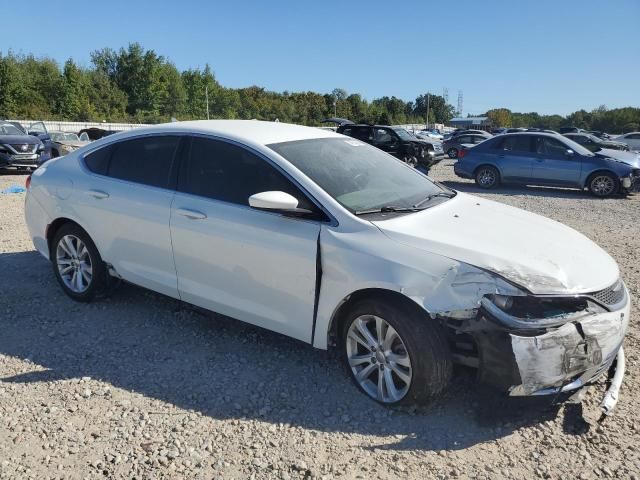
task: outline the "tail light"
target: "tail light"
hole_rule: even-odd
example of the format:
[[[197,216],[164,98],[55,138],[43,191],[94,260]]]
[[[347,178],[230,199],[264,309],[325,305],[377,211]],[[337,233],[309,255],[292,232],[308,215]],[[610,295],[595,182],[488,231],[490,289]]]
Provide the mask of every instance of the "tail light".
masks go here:
[[[31,175],[28,175],[25,181],[25,188],[28,190],[30,188],[31,180]]]
[[[465,156],[468,151],[469,150],[462,148],[458,153],[458,158],[461,159]]]

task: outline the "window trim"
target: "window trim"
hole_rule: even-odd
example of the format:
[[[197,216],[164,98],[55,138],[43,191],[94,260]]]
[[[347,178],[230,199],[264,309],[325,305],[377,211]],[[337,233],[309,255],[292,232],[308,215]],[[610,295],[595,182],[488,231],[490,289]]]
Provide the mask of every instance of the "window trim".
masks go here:
[[[219,141],[241,148],[261,159],[280,173],[306,196],[310,202],[314,204],[326,217],[326,219],[312,219],[301,217],[287,216],[277,212],[272,212],[265,210],[256,209],[250,206],[191,193],[178,190],[177,177],[174,191],[182,195],[186,195],[212,202],[217,202],[262,213],[304,221],[322,224],[327,224],[334,227],[338,227],[339,223],[335,216],[302,185],[288,172],[263,153],[243,143],[228,138],[222,137],[212,134],[208,134],[197,132],[182,133],[185,137],[196,137]],[[191,138],[186,138],[184,142],[185,146],[180,153],[176,169],[177,173],[181,170],[183,162],[188,161],[186,144]]]

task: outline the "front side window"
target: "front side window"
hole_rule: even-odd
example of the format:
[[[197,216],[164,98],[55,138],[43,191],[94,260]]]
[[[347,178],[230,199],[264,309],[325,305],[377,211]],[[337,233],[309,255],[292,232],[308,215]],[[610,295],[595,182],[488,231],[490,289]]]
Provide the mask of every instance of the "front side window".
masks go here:
[[[249,206],[249,196],[266,191],[282,191],[290,194],[299,200],[298,207],[313,211],[318,209],[290,180],[263,159],[239,146],[217,140],[193,136],[187,155],[187,161],[183,164],[179,173],[178,190],[187,193],[236,204]]]
[[[180,140],[180,136],[151,136],[122,141],[115,144],[113,150],[106,175],[115,178],[156,187],[167,188],[170,183],[170,173],[173,160]]]
[[[330,138],[320,138],[279,143],[267,145],[291,163],[343,206],[353,213],[364,212],[390,206],[401,208],[410,208],[432,195],[451,193],[434,183],[427,177],[381,150],[365,143],[350,139]]]
[[[544,153],[552,157],[561,158],[566,157],[568,147],[564,144],[556,139],[545,137],[543,139],[544,149]]]

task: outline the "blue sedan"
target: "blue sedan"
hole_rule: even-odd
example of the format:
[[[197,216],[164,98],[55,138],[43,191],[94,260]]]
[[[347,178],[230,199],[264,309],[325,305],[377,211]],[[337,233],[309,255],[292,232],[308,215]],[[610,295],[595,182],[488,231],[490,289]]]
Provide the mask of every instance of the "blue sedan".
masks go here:
[[[497,136],[459,153],[458,160],[454,165],[454,171],[459,177],[474,179],[479,187],[488,189],[497,187],[501,184],[520,184],[569,187],[582,189],[587,188],[594,196],[605,197],[640,189],[640,165],[633,161],[624,161],[593,153],[575,142],[556,134],[536,132],[522,132]]]

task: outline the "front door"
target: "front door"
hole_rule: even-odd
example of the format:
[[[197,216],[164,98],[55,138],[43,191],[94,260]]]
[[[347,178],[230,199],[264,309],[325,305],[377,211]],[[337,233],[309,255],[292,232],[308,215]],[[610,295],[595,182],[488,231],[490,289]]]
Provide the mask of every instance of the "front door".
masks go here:
[[[265,191],[285,191],[299,199],[299,207],[311,210],[315,207],[301,191],[268,161],[241,146],[205,137],[192,137],[180,169],[177,192],[171,210],[171,235],[181,298],[188,302],[307,342],[311,341],[316,281],[316,258],[320,221],[313,218],[293,218],[278,213],[257,210],[248,206],[248,198],[253,194]]]
[[[558,139],[547,136],[534,136],[534,145],[536,152],[536,158],[533,164],[533,170],[532,175],[535,183],[548,185],[567,186],[580,186],[581,158],[576,152],[571,153],[570,147]]]

